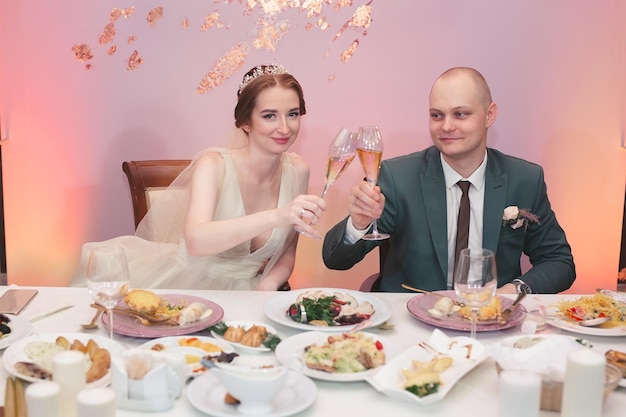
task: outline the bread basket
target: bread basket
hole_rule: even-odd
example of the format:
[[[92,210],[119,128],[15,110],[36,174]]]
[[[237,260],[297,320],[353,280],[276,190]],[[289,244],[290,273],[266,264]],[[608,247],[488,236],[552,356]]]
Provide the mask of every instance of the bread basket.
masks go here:
[[[563,381],[548,380],[542,379],[540,403],[540,409],[548,411],[560,411],[563,392]],[[606,367],[604,391],[604,398],[617,387],[622,377],[621,370],[613,365],[607,363]],[[496,362],[496,369],[499,375],[503,368]]]

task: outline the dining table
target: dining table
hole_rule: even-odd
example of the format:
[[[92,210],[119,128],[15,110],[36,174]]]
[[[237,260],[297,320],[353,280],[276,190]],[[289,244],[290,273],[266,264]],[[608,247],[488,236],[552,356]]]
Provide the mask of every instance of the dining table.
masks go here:
[[[315,379],[316,397],[311,406],[294,415],[305,417],[346,415],[356,416],[406,416],[427,415],[431,417],[452,417],[467,416],[494,417],[502,415],[499,410],[499,377],[493,358],[489,357],[461,378],[441,401],[426,405],[404,401],[382,394],[366,381],[339,382]],[[79,325],[90,321],[95,311],[90,305],[94,303],[87,289],[80,287],[35,287],[11,285],[0,288],[0,294],[9,288],[36,288],[39,294],[18,315],[32,322],[32,334],[55,333],[85,333],[108,338],[108,331],[101,321],[95,330],[85,330]],[[277,296],[277,292],[168,289],[154,289],[156,294],[180,294],[203,298],[220,306],[223,310],[223,321],[247,320],[266,323],[274,328],[282,340],[300,334],[302,330],[273,321],[264,314],[264,305]],[[370,327],[365,331],[382,337],[397,350],[402,351],[428,339],[436,327],[414,317],[407,308],[409,301],[423,294],[407,293],[367,293],[391,306],[391,314],[383,326]],[[186,398],[188,383],[170,410],[149,413],[118,408],[117,417],[138,417],[150,414],[166,417],[200,417],[208,415],[194,407]],[[626,388],[619,386],[604,399],[602,415],[606,417],[624,417],[626,410]],[[543,295],[530,294],[522,302],[528,316],[539,315],[538,308],[565,299],[572,299],[582,296],[575,294],[559,294]],[[609,336],[583,335],[600,353],[612,349],[626,352],[626,329],[622,336]],[[521,324],[507,329],[477,332],[477,340],[484,345],[496,344],[509,337],[522,334]],[[114,340],[128,349],[146,343],[146,338],[114,334]],[[548,324],[539,334],[576,336],[580,335]],[[469,336],[469,332],[443,328],[443,332],[449,337]],[[6,380],[9,375],[4,365],[0,371],[0,392],[4,393]],[[559,412],[541,410],[540,415],[544,417],[558,416]],[[207,329],[194,333],[198,335],[211,336]],[[274,355],[272,351],[260,355]]]

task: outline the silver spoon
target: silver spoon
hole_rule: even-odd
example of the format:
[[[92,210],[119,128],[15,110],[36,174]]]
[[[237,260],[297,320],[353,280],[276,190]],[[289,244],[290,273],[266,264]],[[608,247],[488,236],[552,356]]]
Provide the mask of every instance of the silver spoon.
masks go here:
[[[98,328],[97,320],[99,319],[104,310],[97,310],[96,313],[92,319],[90,323],[85,324],[81,324],[81,328],[89,330]]]
[[[609,321],[611,319],[608,317],[599,317],[599,318],[584,320],[577,322],[581,326],[588,327],[592,327],[600,325]]]

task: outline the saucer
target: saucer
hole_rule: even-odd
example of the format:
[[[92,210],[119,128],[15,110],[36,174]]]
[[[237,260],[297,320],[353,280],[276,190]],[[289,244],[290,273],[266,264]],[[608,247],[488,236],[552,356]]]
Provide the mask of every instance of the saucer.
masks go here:
[[[245,415],[237,410],[236,406],[227,404],[224,401],[226,390],[216,377],[209,372],[194,379],[188,386],[186,392],[187,399],[194,408],[208,415],[218,417],[240,416]],[[284,388],[279,392],[272,402],[273,408],[269,413],[263,414],[264,417],[280,417],[293,415],[304,410],[313,404],[317,395],[317,388],[311,379],[299,373],[289,370],[288,378]]]

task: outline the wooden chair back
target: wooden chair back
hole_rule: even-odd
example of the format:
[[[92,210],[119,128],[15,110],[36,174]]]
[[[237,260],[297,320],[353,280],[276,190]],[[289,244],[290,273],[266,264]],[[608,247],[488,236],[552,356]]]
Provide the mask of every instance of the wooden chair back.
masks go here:
[[[148,211],[150,204],[150,193],[153,191],[162,190],[168,187],[175,178],[190,164],[191,160],[144,160],[140,161],[126,161],[122,163],[122,168],[127,177],[129,184],[133,208],[135,229]]]

